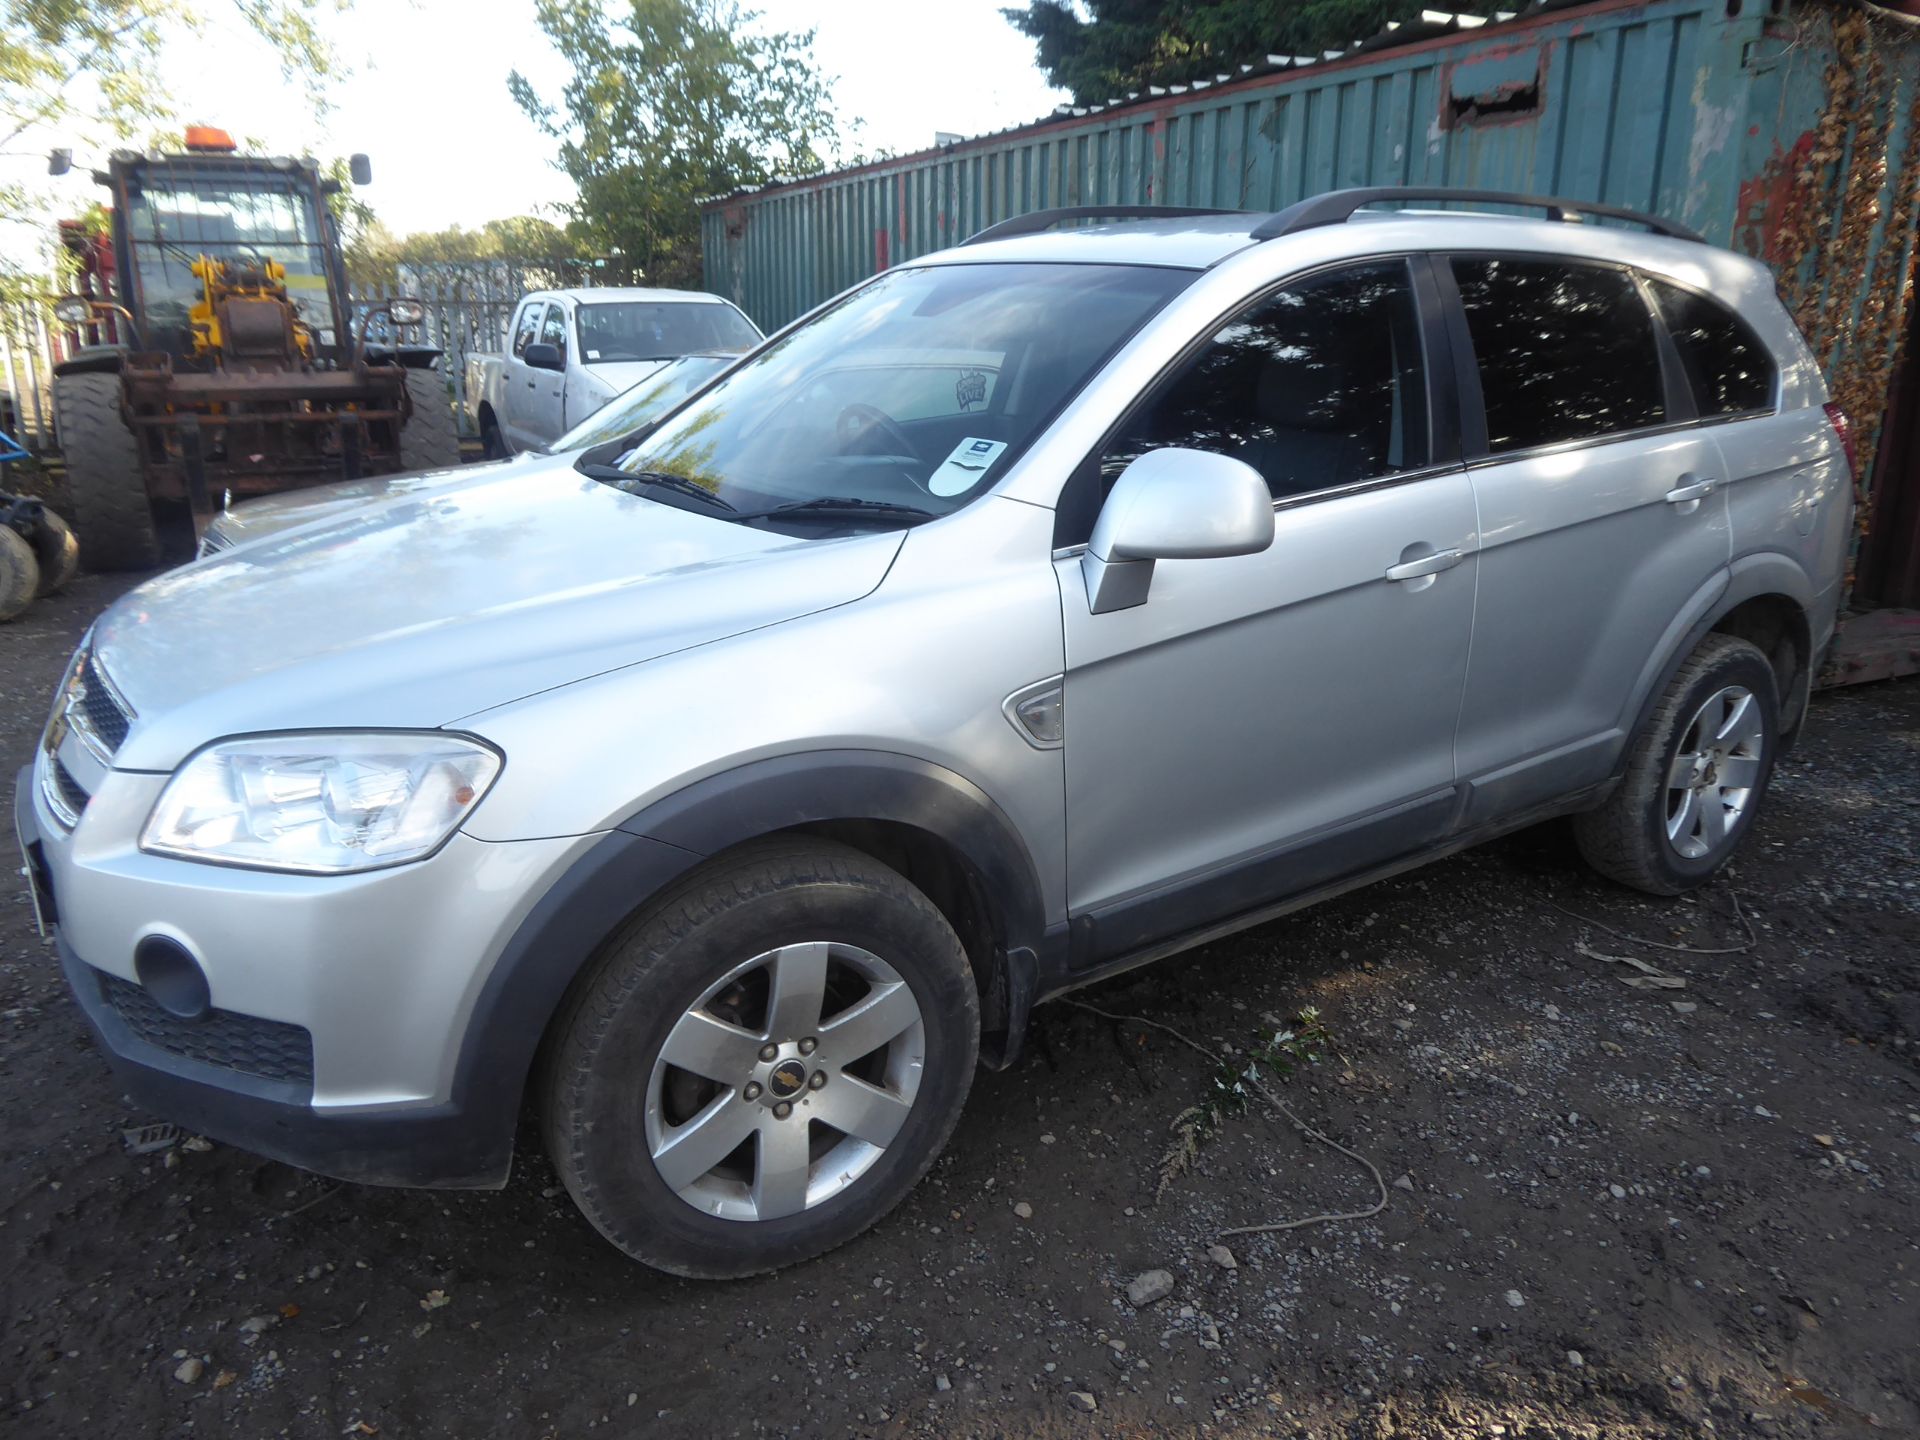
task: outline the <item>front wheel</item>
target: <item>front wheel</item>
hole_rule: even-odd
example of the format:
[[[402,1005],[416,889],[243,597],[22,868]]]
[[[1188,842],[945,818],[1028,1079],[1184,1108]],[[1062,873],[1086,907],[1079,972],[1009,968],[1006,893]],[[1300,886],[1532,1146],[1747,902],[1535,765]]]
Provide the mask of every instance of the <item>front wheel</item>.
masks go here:
[[[1726,634],[1709,634],[1676,673],[1635,741],[1623,782],[1602,808],[1575,818],[1575,836],[1584,857],[1599,873],[1653,894],[1675,895],[1704,883],[1725,866],[1751,825],[1767,788],[1776,753],[1779,718],[1778,682],[1765,655],[1751,643]]]
[[[893,1208],[932,1164],[952,1131],[969,1088],[978,1046],[978,999],[964,949],[939,910],[899,874],[855,850],[826,842],[796,839],[750,846],[703,869],[646,910],[615,941],[556,1021],[545,1085],[544,1130],[554,1163],[579,1208],[604,1236],[632,1257],[679,1275],[717,1278],[757,1274],[816,1256],[856,1236]]]

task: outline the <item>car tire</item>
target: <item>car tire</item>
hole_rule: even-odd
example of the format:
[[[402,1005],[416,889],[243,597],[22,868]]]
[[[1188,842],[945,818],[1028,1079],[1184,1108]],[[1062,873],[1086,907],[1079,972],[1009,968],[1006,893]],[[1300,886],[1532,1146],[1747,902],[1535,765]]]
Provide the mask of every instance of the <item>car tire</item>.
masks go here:
[[[576,1205],[601,1234],[631,1257],[679,1276],[727,1278],[766,1272],[820,1255],[860,1234],[892,1209],[927,1171],[949,1138],[969,1090],[978,1050],[978,996],[964,948],[936,906],[896,871],[849,847],[809,838],[751,844],[696,871],[629,922],[571,994],[549,1035],[541,1111],[548,1152]]]
[[[1601,808],[1575,817],[1574,832],[1581,854],[1595,870],[1623,884],[1657,895],[1675,895],[1705,883],[1724,867],[1751,826],[1767,789],[1778,746],[1779,704],[1775,674],[1765,655],[1755,645],[1731,635],[1708,635],[1674,675],[1634,741],[1622,782]]]
[[[42,508],[40,527],[33,542],[40,570],[39,596],[47,596],[61,591],[74,577],[79,567],[79,546],[73,530],[64,519],[51,510]]]
[[[507,459],[510,454],[498,425],[490,418],[482,422],[482,459],[488,461]]]
[[[12,528],[0,524],[0,624],[12,620],[26,609],[37,593],[41,572],[33,547]]]

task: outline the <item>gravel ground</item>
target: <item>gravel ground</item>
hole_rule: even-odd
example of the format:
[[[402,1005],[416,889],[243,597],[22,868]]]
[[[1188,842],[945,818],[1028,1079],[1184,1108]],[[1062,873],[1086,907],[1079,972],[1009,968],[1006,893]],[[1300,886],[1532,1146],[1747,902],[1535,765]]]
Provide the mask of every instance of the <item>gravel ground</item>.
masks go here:
[[[1028,1058],[1010,1074],[981,1074],[948,1155],[893,1217],[831,1257],[770,1278],[720,1285],[676,1281],[624,1263],[575,1214],[530,1140],[504,1193],[441,1194],[340,1187],[234,1150],[190,1140],[156,1156],[128,1154],[121,1131],[146,1119],[116,1091],[18,898],[0,905],[0,1401],[8,1435],[470,1436],[483,1435],[1211,1435],[1613,1437],[1920,1433],[1920,866],[1920,682],[1827,694],[1731,876],[1690,900],[1654,903],[1586,874],[1560,827],[1533,831],[1170,961],[1082,997],[1105,1010],[1159,1021],[1218,1051],[1246,1052],[1304,1006],[1316,1006],[1337,1044],[1277,1087],[1303,1120],[1379,1165],[1389,1205],[1373,1217],[1229,1241],[1231,1265],[1208,1253],[1224,1227],[1370,1207],[1379,1194],[1366,1170],[1257,1106],[1226,1117],[1184,1173],[1158,1185],[1181,1113],[1215,1093],[1215,1066],[1158,1030],[1057,1004],[1040,1012]],[[26,760],[66,654],[122,582],[89,577],[0,632],[0,724],[8,775]],[[1682,989],[1630,989],[1624,954],[1686,981]],[[1127,1283],[1164,1269],[1171,1293],[1135,1308]]]

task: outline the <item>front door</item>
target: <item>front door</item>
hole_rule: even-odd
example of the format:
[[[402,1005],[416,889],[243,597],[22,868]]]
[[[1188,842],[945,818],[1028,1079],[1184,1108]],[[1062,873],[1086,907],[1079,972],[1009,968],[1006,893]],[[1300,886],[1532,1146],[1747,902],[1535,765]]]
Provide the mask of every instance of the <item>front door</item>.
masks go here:
[[[1244,558],[1159,561],[1144,605],[1094,615],[1076,558],[1057,560],[1066,635],[1068,880],[1077,967],[1096,964],[1355,872],[1442,836],[1454,805],[1453,740],[1472,627],[1477,533],[1472,487],[1430,425],[1429,348],[1409,262],[1392,258],[1317,272],[1260,297],[1134,411],[1097,458],[1106,485],[1138,454],[1168,444],[1234,455],[1260,470],[1276,500],[1276,537],[1269,551]]]

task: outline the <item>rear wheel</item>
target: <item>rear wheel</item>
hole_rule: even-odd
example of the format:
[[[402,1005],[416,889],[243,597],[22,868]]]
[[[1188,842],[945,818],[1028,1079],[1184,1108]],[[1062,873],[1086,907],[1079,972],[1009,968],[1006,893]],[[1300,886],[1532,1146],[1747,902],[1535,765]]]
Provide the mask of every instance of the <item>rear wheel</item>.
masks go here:
[[[1763,653],[1751,643],[1725,634],[1709,635],[1676,673],[1636,740],[1622,784],[1601,809],[1575,817],[1575,835],[1584,858],[1601,874],[1653,894],[1674,895],[1704,883],[1725,865],[1752,824],[1769,782],[1777,747],[1779,704],[1774,671]]]
[[[146,485],[137,441],[121,415],[121,378],[113,373],[84,373],[55,377],[54,399],[69,494],[77,530],[91,568],[98,571],[149,569],[162,563],[162,544]]]
[[[397,450],[401,468],[406,471],[450,469],[461,465],[460,445],[445,384],[438,371],[430,369],[410,369],[405,372],[405,382],[411,413],[399,431]]]
[[[899,874],[854,850],[825,842],[793,841],[751,846],[699,872],[642,914],[613,945],[556,1022],[545,1088],[544,1121],[549,1150],[569,1192],[596,1229],[628,1254],[656,1267],[689,1276],[728,1277],[758,1273],[811,1258],[859,1234],[897,1204],[931,1164],[951,1133],[970,1084],[978,1043],[978,1001],[964,950],[940,912]]]

